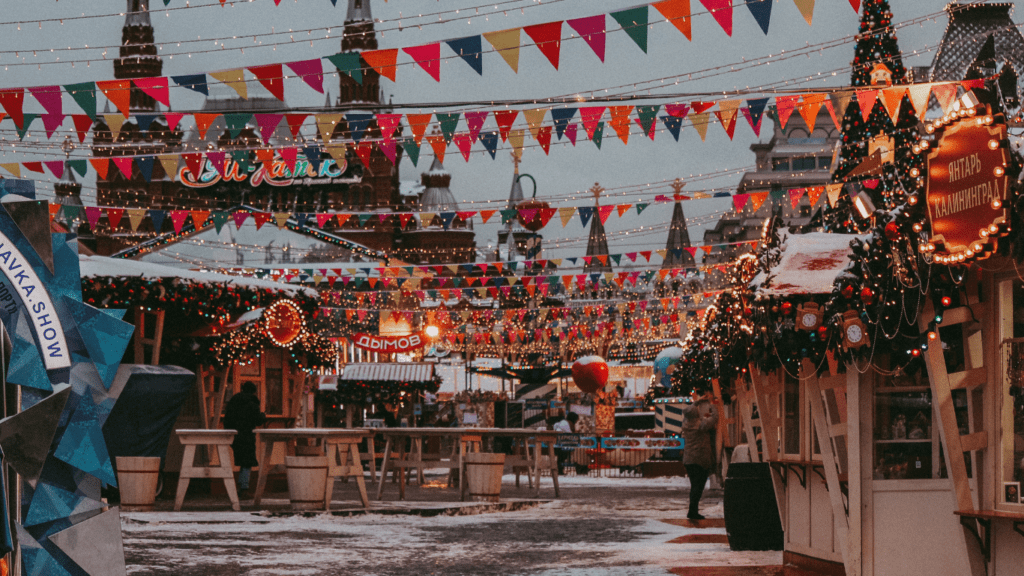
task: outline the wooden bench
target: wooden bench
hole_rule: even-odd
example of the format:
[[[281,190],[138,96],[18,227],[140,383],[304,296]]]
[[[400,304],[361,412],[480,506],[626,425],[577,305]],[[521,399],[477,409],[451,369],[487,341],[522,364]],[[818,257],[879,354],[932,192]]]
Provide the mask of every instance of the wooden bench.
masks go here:
[[[971,533],[977,540],[986,564],[991,561],[991,524],[993,520],[1005,520],[1013,523],[1013,530],[1024,538],[1024,514],[994,510],[958,510],[953,513],[959,517],[961,525]],[[985,531],[981,534],[977,524]]]
[[[212,430],[183,429],[175,431],[184,449],[174,509],[180,512],[191,478],[222,479],[233,510],[240,511],[240,506],[234,480],[232,455],[229,449],[236,434],[236,430]],[[211,462],[209,466],[195,466],[196,447],[200,445],[210,447]],[[216,459],[212,457],[215,452]],[[216,460],[216,464],[211,461]]]

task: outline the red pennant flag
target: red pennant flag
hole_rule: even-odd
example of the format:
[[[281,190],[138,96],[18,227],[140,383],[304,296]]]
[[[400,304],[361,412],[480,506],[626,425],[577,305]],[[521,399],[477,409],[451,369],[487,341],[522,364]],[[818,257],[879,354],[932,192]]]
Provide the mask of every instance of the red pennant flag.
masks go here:
[[[27,169],[33,172],[40,173],[44,173],[43,166],[42,162],[38,161],[31,162],[23,162],[22,165]]]
[[[272,214],[268,212],[254,212],[253,215],[257,231],[267,222],[272,218]]]
[[[605,61],[606,44],[605,27],[605,14],[570,20],[566,21],[586,42],[599,58],[601,62]]]
[[[24,88],[8,89],[0,90],[0,104],[15,123],[17,127],[22,128],[24,120],[23,112],[24,92]]]
[[[319,93],[324,93],[323,84],[323,73],[321,59],[312,59],[287,63],[288,67],[302,78],[304,82]]]
[[[507,141],[512,126],[519,112],[518,110],[499,110],[494,112],[495,120],[499,128],[500,136],[503,142]]]
[[[791,115],[800,99],[800,95],[789,95],[787,96],[776,96],[775,101],[781,129],[784,129]]]
[[[282,64],[271,64],[269,65],[257,66],[249,67],[248,70],[254,74],[260,82],[274,97],[283,102],[284,98],[283,75]]]
[[[606,206],[600,206],[598,210],[601,223],[605,224],[609,216],[615,209],[615,205],[610,205]],[[600,256],[597,257],[600,258]]]
[[[879,93],[879,90],[862,90],[857,92],[857,102],[862,114],[863,121],[867,122],[868,119],[872,111]]]
[[[295,172],[298,150],[297,148],[291,147],[279,150],[281,157],[290,173],[294,174]]]
[[[688,39],[692,41],[690,14],[690,0],[664,0],[653,4],[653,5],[660,13]]]
[[[552,126],[543,126],[538,130],[537,139],[546,155],[549,154],[552,132]]]
[[[604,114],[605,107],[602,106],[598,107],[580,107],[581,121],[588,134],[588,138],[592,139],[596,130],[597,126]]]
[[[410,55],[420,66],[425,71],[436,81],[440,83],[440,42],[424,45],[404,48],[403,51]]]
[[[89,159],[90,164],[92,164],[98,175],[101,179],[105,180],[107,179],[109,164],[109,159],[105,158],[93,159]]]
[[[334,215],[330,213],[317,213],[316,216],[317,220],[317,224],[319,228],[323,229],[326,225],[333,217]]]
[[[217,172],[222,178],[226,177],[226,152],[209,152],[205,155]]]
[[[84,140],[94,121],[89,116],[84,114],[78,115],[72,115],[76,133],[81,144]]]
[[[370,157],[372,150],[372,144],[368,142],[361,142],[355,145],[355,151],[364,166],[369,170],[370,164]]]
[[[109,225],[112,230],[117,228],[123,216],[124,212],[124,208],[107,208],[106,211]]]
[[[470,154],[473,141],[468,133],[460,132],[453,135],[453,140],[464,157],[465,161],[469,161]],[[550,140],[550,129],[549,131],[549,142]]]
[[[185,160],[186,166],[192,176],[192,181],[198,181],[203,171],[203,164],[204,166],[203,155],[200,153],[188,153],[182,154],[182,158]]]
[[[298,114],[285,114],[285,118],[292,136],[293,138],[297,138],[300,129],[308,114],[296,113]]]
[[[174,132],[177,128],[177,127],[184,115],[183,113],[175,113],[169,112],[165,114],[165,119],[168,125],[168,130]]]
[[[412,213],[405,212],[399,214],[400,225],[402,230],[406,230],[405,229],[408,223],[412,217]]]
[[[523,27],[522,30],[526,32],[536,43],[538,48],[547,58],[557,71],[559,64],[561,32],[562,21],[541,24]]]
[[[131,180],[132,174],[132,158],[128,157],[115,157],[111,159],[126,179]]]
[[[175,234],[180,234],[184,223],[189,215],[189,211],[180,209],[178,210],[172,210],[170,214],[174,228]]]
[[[136,87],[159,102],[166,106],[170,106],[168,85],[168,79],[165,77],[150,77],[146,78],[137,78],[132,80]]]
[[[698,114],[702,113],[715,106],[716,102],[691,101],[692,113]]]
[[[402,114],[377,114],[376,116],[377,124],[381,132],[381,137],[386,140],[391,138],[400,124]]]
[[[666,104],[664,108],[666,113],[673,117],[677,117],[681,119],[685,119],[690,111],[690,106],[684,103],[674,103],[672,104]]]
[[[109,81],[99,81],[94,84],[102,91],[107,98],[122,114],[125,118],[129,118],[130,96],[130,88],[131,84],[130,80],[113,80]]]
[[[386,50],[365,51],[361,53],[362,59],[374,69],[379,74],[389,79],[394,83],[395,80],[398,49],[384,49]]]
[[[235,211],[232,215],[233,220],[236,225],[236,229],[240,229],[249,215],[249,212],[241,210]]]
[[[733,13],[732,0],[700,0],[701,2],[723,29],[727,35],[731,37],[733,26]]]

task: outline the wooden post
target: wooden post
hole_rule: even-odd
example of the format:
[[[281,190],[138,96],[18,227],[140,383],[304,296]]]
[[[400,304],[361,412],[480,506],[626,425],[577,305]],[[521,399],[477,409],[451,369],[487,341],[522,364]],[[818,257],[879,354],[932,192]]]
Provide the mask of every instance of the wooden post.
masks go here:
[[[135,317],[134,348],[135,364],[147,364],[145,357],[145,350],[147,346],[151,350],[149,365],[158,365],[160,360],[160,351],[162,343],[162,334],[164,325],[165,311],[161,310],[148,311],[138,306],[135,310]],[[152,316],[154,324],[153,336],[149,338],[146,334],[147,317]]]

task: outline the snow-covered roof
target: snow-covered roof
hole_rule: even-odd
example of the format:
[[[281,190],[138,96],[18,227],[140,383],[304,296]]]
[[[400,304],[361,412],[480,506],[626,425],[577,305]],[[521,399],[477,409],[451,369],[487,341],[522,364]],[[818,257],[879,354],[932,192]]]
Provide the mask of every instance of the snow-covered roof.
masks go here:
[[[316,291],[310,288],[251,278],[230,276],[212,272],[202,272],[179,268],[175,268],[147,262],[98,256],[80,255],[80,274],[83,278],[90,277],[110,277],[114,278],[139,277],[150,279],[165,278],[176,278],[186,281],[207,284],[217,284],[230,283],[236,286],[252,288],[276,290],[296,294],[302,293],[316,297]]]
[[[780,262],[770,272],[772,277],[769,284],[761,289],[762,293],[770,295],[817,294],[831,294],[836,278],[852,263],[847,256],[851,253],[850,241],[864,241],[865,235],[818,233],[807,234],[791,234],[786,238]],[[755,279],[755,283],[765,280],[763,275]]]
[[[399,184],[399,192],[402,197],[418,197],[427,189],[418,181],[402,180]]]

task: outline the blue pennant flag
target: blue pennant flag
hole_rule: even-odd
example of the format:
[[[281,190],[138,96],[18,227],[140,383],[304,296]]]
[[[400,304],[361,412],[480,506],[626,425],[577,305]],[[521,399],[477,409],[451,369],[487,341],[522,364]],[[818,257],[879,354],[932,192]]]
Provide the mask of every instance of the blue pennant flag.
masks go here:
[[[570,121],[576,114],[577,108],[555,108],[550,110],[556,133],[557,139],[561,140]]]
[[[482,44],[480,35],[473,36],[447,41],[448,46],[476,71],[480,75],[482,75]]]
[[[153,169],[155,161],[155,156],[142,156],[136,158],[136,163],[138,166],[142,175],[146,182],[150,182],[152,178]]]
[[[499,136],[498,131],[491,131],[487,132],[481,132],[479,136],[479,141],[484,144],[486,151],[492,156],[492,160],[496,158],[496,154]]]
[[[194,74],[192,75],[171,76],[171,79],[180,86],[200,93],[207,96],[209,95],[206,74]]]
[[[321,150],[319,146],[311,146],[303,148],[303,152],[309,163],[312,167],[315,173],[319,173],[321,162]]]
[[[456,216],[456,212],[441,212],[439,215],[442,222],[443,229],[448,230]]]
[[[750,122],[755,126],[760,124],[762,116],[768,102],[769,98],[764,98],[750,99],[746,101]]]
[[[766,36],[768,33],[772,7],[772,0],[745,0],[747,7]]]
[[[586,227],[594,213],[595,209],[594,207],[580,207],[576,209],[580,218],[582,227]]]
[[[359,142],[363,137],[366,130],[370,122],[375,117],[371,114],[367,113],[347,113],[345,116],[349,129],[352,138],[355,142]]]
[[[150,209],[148,212],[154,228],[154,231],[159,234],[162,227],[162,224],[166,216],[167,212],[163,210]]]
[[[673,136],[676,141],[678,142],[682,125],[682,118],[671,116],[662,116],[661,118],[665,126]]]
[[[163,114],[135,114],[135,118],[138,125],[139,130],[142,132],[148,132],[152,123],[155,119],[159,117],[163,117]]]

